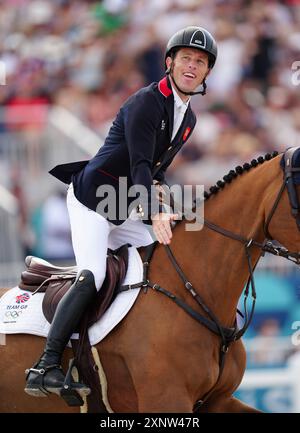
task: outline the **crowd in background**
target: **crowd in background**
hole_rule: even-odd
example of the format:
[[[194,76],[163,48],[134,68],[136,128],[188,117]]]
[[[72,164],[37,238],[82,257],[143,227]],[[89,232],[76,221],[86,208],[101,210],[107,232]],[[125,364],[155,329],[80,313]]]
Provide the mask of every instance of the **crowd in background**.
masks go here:
[[[202,25],[214,35],[218,43],[219,54],[215,68],[207,81],[208,87],[207,96],[192,97],[192,105],[199,121],[192,137],[175,160],[168,173],[172,180],[181,183],[210,185],[238,163],[247,161],[263,153],[299,144],[300,130],[300,93],[293,77],[292,65],[300,58],[300,1],[294,0],[279,1],[275,0],[259,1],[233,0],[229,2],[220,0],[106,0],[102,1],[64,0],[2,0],[0,19],[0,60],[6,68],[6,85],[0,86],[1,119],[0,131],[14,130],[22,133],[37,148],[39,144],[39,135],[46,119],[48,107],[55,104],[65,107],[77,116],[101,137],[105,137],[111,123],[120,106],[130,95],[141,87],[160,79],[164,73],[164,54],[167,40],[177,30],[188,25]],[[34,165],[28,169],[34,171]]]
[[[216,179],[216,173],[222,175],[237,162],[246,161],[259,154],[299,144],[300,128],[300,91],[292,78],[294,62],[300,59],[300,1],[294,0],[279,1],[213,0],[106,0],[102,1],[64,0],[2,0],[0,19],[0,60],[6,64],[7,86],[0,86],[0,102],[7,108],[1,128],[6,128],[5,121],[19,114],[23,121],[8,127],[23,128],[24,133],[33,134],[44,121],[45,113],[40,107],[57,104],[68,108],[96,132],[104,137],[119,107],[126,98],[141,87],[160,79],[164,72],[164,53],[167,40],[177,30],[188,25],[202,25],[214,35],[218,43],[219,54],[216,66],[207,81],[208,91],[205,97],[192,97],[192,104],[198,118],[198,124],[192,137],[172,166],[171,174],[176,181],[188,184],[199,183],[212,184]],[[29,112],[21,109],[25,103],[32,106]],[[40,110],[33,111],[36,104]]]
[[[218,60],[207,81],[207,95],[193,97],[191,102],[198,120],[194,134],[175,159],[168,173],[170,181],[185,184],[203,184],[208,187],[237,165],[274,150],[281,151],[289,146],[300,145],[300,76],[293,66],[300,58],[300,0],[267,1],[231,0],[106,0],[100,1],[66,0],[0,0],[0,62],[5,65],[6,83],[0,86],[0,133],[17,132],[30,142],[34,150],[39,148],[41,134],[47,121],[48,108],[57,104],[69,110],[100,137],[104,138],[121,104],[138,89],[162,78],[165,69],[164,60],[166,42],[173,33],[188,25],[203,26],[213,34],[218,44]],[[23,228],[30,223],[34,229],[35,239],[30,245],[29,251],[50,259],[72,256],[69,229],[63,194],[59,191],[21,218]],[[22,185],[12,183],[12,192],[23,202]],[[36,168],[33,164],[26,168],[34,173]]]

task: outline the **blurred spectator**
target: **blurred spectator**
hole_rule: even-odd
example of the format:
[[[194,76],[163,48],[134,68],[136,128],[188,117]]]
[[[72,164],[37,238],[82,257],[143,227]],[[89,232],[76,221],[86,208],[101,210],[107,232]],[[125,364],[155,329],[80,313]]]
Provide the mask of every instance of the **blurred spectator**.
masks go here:
[[[18,205],[17,222],[18,238],[20,242],[23,252],[24,257],[30,254],[33,241],[33,234],[32,229],[28,223],[28,215],[29,211],[28,207],[28,203],[26,199],[26,195],[21,181],[20,170],[18,165],[11,168],[11,191],[14,196],[17,200]]]
[[[281,328],[280,324],[278,320],[274,318],[270,318],[263,320],[259,327],[257,335],[251,339],[251,345],[253,349],[251,353],[251,357],[250,362],[258,366],[269,366],[267,367],[282,365],[285,360],[285,352],[278,349],[278,338],[281,334]]]

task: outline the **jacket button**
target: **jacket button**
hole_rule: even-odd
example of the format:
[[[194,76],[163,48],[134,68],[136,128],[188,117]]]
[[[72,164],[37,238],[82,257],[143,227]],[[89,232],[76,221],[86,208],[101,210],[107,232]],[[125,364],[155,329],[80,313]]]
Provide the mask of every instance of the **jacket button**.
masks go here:
[[[162,163],[160,161],[156,163],[156,166],[158,166]]]

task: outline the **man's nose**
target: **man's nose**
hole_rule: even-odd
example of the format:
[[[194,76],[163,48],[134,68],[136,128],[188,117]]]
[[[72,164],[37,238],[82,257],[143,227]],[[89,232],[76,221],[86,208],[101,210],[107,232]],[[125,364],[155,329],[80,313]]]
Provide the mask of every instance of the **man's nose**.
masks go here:
[[[196,69],[197,65],[197,62],[193,60],[190,60],[188,67],[191,69]]]

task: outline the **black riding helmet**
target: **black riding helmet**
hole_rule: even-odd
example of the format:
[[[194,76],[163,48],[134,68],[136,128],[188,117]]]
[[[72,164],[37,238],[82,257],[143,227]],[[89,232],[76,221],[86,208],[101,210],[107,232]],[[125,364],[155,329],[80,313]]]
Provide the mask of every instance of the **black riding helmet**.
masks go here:
[[[216,61],[217,55],[217,45],[215,40],[211,34],[205,29],[201,27],[194,26],[190,26],[176,32],[169,40],[166,49],[165,60],[168,56],[173,57],[177,50],[184,47],[189,48],[195,48],[203,51],[207,53],[209,62],[209,68],[212,69]],[[177,84],[175,82],[173,76],[172,78],[175,85],[181,93],[192,95],[202,93],[200,94],[205,94],[206,86],[205,80],[203,80],[203,91],[199,92],[193,92],[187,93],[178,88]],[[167,70],[167,74],[173,72],[168,70]]]

